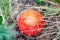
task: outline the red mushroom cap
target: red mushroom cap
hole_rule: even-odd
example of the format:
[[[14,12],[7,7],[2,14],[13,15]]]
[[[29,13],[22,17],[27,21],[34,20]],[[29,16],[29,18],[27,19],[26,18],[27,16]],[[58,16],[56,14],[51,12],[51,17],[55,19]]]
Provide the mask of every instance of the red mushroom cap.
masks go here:
[[[19,30],[20,30],[26,35],[30,35],[30,36],[38,34],[42,29],[44,26],[44,19],[41,13],[37,11],[32,9],[29,9],[24,11],[19,15],[18,20],[18,26]]]

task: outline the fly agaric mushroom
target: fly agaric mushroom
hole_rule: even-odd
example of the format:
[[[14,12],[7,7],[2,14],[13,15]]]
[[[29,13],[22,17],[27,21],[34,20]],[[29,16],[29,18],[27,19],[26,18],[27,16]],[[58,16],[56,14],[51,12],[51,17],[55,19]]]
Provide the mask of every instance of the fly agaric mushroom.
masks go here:
[[[41,31],[44,26],[44,20],[43,15],[39,12],[35,10],[31,9],[26,9],[28,10],[23,11],[19,16],[17,20],[18,22],[18,26],[19,30],[20,30],[26,35],[33,36],[31,35],[36,35]]]

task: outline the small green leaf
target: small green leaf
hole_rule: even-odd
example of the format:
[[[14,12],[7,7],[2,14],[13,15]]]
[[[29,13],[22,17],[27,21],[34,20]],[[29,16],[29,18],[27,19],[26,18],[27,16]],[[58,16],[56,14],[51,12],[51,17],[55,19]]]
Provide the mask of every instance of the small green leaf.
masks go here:
[[[3,20],[2,16],[0,16],[0,24],[1,24]]]
[[[45,5],[46,4],[44,0],[35,0],[36,3],[41,5]]]

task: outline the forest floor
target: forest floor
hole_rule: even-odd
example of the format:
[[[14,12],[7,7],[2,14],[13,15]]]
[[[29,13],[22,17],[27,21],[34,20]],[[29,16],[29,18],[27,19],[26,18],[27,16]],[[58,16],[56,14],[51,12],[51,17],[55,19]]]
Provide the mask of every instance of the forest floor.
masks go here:
[[[60,11],[59,13],[52,15],[49,16],[45,15],[44,16],[45,23],[44,27],[39,34],[34,37],[27,36],[20,32],[22,31],[19,31],[19,28],[18,30],[17,25],[15,25],[17,26],[13,29],[19,32],[19,35],[18,33],[15,37],[14,35],[14,40],[57,40],[58,38],[57,30],[58,31],[60,27]],[[35,0],[12,0],[11,3],[13,10],[12,8],[13,12],[12,10],[13,16],[12,14],[12,19],[16,21],[17,19],[17,17],[16,17],[22,10],[32,8],[37,10],[43,13],[46,12],[45,6],[46,8],[46,6],[49,7],[48,4],[49,6],[49,2],[50,3],[50,7],[55,8],[58,8],[59,10],[60,6],[60,5],[55,3],[48,0],[46,0],[47,3],[46,4],[42,6],[38,4],[35,2],[33,1]]]

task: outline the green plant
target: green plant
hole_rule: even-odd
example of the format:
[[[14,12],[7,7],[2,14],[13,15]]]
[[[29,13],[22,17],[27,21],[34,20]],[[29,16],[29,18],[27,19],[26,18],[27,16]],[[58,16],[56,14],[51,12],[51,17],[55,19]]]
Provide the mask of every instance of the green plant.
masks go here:
[[[2,9],[2,13],[6,19],[7,21],[9,17],[10,17],[11,11],[11,5],[10,0],[0,0],[0,9]]]
[[[53,2],[60,3],[60,0],[52,0]]]
[[[14,23],[10,25],[8,27],[6,22],[5,22],[1,24],[0,25],[0,40],[13,40],[13,37],[16,33],[17,35],[17,32],[12,30],[14,28],[15,24],[16,23]]]
[[[42,5],[46,4],[45,3],[45,1],[43,0],[35,0],[36,3]]]
[[[16,33],[17,35],[17,32],[12,30],[14,28],[15,24],[16,23],[12,23],[8,25],[7,21],[10,17],[11,13],[11,5],[10,0],[0,0],[0,8],[2,11],[2,13],[0,13],[4,16],[1,16],[0,17],[0,24],[1,22],[0,26],[0,40],[13,40],[13,37]],[[2,22],[4,19],[7,19],[3,22]],[[5,18],[3,19],[2,17],[3,17]]]

